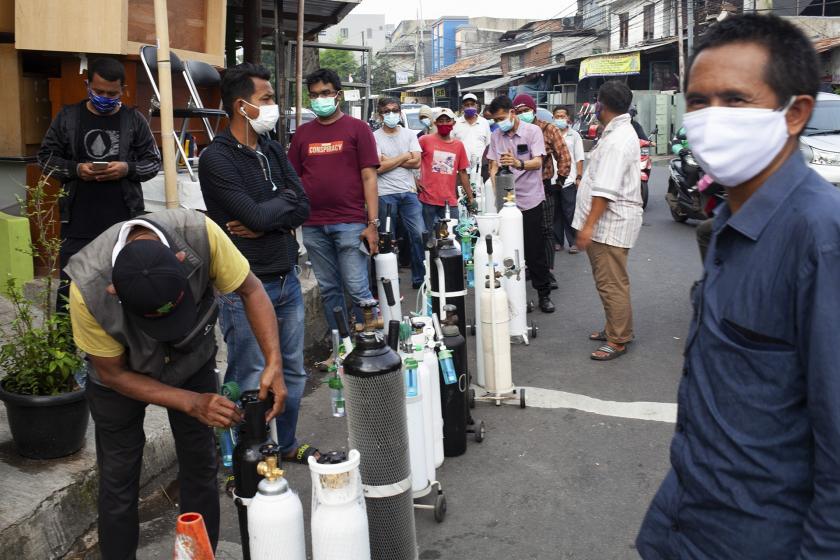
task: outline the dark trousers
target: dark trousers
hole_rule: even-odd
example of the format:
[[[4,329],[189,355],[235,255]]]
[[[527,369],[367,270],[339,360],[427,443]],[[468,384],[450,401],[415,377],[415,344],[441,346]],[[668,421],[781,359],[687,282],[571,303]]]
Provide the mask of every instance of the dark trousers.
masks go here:
[[[576,206],[577,186],[573,185],[568,187],[562,188],[558,186],[553,187],[552,195],[555,203],[554,222],[554,241],[562,247],[564,244],[564,236],[570,248],[576,241],[576,231],[572,226]]]
[[[62,239],[59,253],[60,281],[57,292],[56,309],[57,312],[67,312],[69,295],[69,290],[70,278],[64,271],[71,257],[82,250],[93,239],[68,237]]]
[[[544,188],[545,200],[543,203],[543,212],[544,216],[543,225],[543,240],[545,248],[547,261],[549,269],[553,271],[555,260],[553,225],[555,210],[555,202],[552,195],[553,187],[550,180],[544,180]]]
[[[134,560],[139,537],[138,496],[145,436],[143,426],[146,404],[89,381],[86,387],[86,396],[95,425],[97,462],[99,471],[98,529],[101,557],[106,560]],[[213,430],[192,417],[180,412],[168,410],[169,420],[175,443],[179,468],[180,512],[196,512],[202,515],[214,550],[218,540],[220,516],[219,493],[217,483],[217,458]],[[215,357],[180,387],[200,393],[212,393],[216,390]]]
[[[702,263],[705,263],[706,254],[713,234],[713,224],[714,220],[710,218],[698,224],[696,228],[696,236]]]
[[[549,270],[544,239],[544,203],[540,203],[537,207],[522,212],[523,218],[523,225],[525,260],[529,272],[532,285],[541,297],[549,295],[552,276]]]

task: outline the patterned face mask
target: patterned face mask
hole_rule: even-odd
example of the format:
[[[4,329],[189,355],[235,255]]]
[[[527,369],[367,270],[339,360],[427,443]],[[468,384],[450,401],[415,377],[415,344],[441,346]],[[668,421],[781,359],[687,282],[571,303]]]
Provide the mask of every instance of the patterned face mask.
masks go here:
[[[96,95],[89,87],[88,90],[88,95],[91,103],[96,111],[102,114],[110,114],[114,109],[120,105],[121,101],[121,95],[114,98]]]

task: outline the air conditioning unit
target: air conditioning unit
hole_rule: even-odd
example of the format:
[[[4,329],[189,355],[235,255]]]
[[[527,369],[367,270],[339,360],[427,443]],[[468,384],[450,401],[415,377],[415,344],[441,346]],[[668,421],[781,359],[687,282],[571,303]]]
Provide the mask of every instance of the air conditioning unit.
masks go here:
[[[562,18],[562,24],[563,28],[573,28],[575,25],[575,18],[573,17],[566,17]]]

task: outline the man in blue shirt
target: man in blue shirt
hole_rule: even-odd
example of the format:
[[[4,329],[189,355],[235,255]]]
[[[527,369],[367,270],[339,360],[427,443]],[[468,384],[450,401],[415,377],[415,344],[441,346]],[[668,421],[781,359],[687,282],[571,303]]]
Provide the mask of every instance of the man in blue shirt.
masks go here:
[[[692,290],[694,313],[687,339],[676,427],[670,454],[672,467],[652,503],[637,538],[637,548],[643,559],[840,559],[840,361],[835,353],[840,347],[840,192],[807,167],[798,148],[798,136],[806,129],[819,85],[820,67],[812,45],[800,30],[780,18],[752,14],[732,17],[712,27],[695,50],[686,91],[685,128],[695,156],[717,182],[727,188],[728,201],[716,214],[703,277]]]

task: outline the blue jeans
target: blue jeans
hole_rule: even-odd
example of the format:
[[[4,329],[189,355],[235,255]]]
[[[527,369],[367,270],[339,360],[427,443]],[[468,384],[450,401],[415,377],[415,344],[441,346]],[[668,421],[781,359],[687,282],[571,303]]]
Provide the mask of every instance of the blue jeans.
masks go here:
[[[416,194],[412,192],[379,196],[379,218],[381,222],[380,229],[384,231],[385,222],[388,215],[385,208],[390,205],[391,229],[392,234],[396,233],[397,215],[399,215],[403,230],[409,241],[412,275],[412,281],[415,285],[423,282],[425,275],[425,252],[423,244],[423,233],[425,229],[422,206]]]
[[[434,232],[438,219],[445,218],[445,206],[438,206],[422,203],[423,209],[423,217],[427,231]],[[458,205],[450,206],[450,218],[457,221],[459,217]]]
[[[284,455],[298,448],[298,442],[295,436],[300,401],[304,391],[307,378],[303,365],[304,327],[304,307],[300,284],[296,274],[293,270],[282,280],[263,283],[278,319],[282,319],[282,325],[279,333],[284,377],[288,392],[284,412],[275,419],[279,446]],[[224,381],[237,381],[242,391],[258,389],[261,374],[265,364],[264,357],[249,323],[241,298],[234,293],[219,296],[220,310],[220,324],[227,347],[228,365]]]
[[[320,226],[303,226],[303,240],[314,272],[318,282],[326,319],[330,329],[338,329],[333,313],[335,307],[346,309],[344,294],[346,289],[352,299],[356,321],[364,322],[359,303],[372,298],[369,282],[369,257],[360,250],[361,241],[359,236],[365,228],[365,224],[353,223],[345,223]]]

